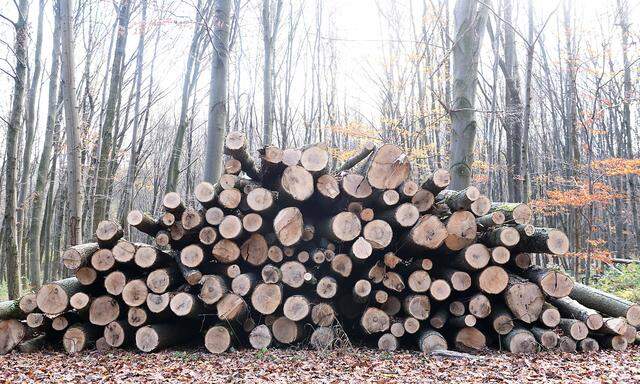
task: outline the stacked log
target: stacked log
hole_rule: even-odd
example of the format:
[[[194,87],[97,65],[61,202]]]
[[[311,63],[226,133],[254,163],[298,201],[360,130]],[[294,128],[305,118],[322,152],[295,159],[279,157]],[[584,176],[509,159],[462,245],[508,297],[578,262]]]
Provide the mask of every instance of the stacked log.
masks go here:
[[[225,171],[216,184],[202,182],[193,190],[197,206],[189,206],[181,195],[171,191],[162,198],[163,211],[156,215],[134,210],[127,215],[127,224],[149,236],[151,244],[134,243],[124,239],[122,225],[109,219],[98,224],[93,242],[72,247],[62,255],[62,262],[76,276],[44,285],[37,293],[0,305],[0,354],[16,348],[24,352],[61,341],[66,352],[75,353],[90,348],[116,348],[133,347],[145,352],[196,342],[217,354],[242,345],[259,349],[305,343],[316,349],[329,349],[346,336],[351,342],[385,349],[414,348],[426,352],[451,348],[475,351],[491,346],[516,353],[531,353],[541,348],[568,351],[592,351],[601,348],[623,349],[635,340],[635,327],[640,325],[640,306],[572,281],[564,272],[531,266],[531,253],[548,253],[559,257],[568,251],[568,239],[559,229],[534,227],[531,209],[525,204],[492,202],[473,185],[461,191],[448,190],[449,173],[439,168],[423,181],[411,180],[411,163],[397,145],[367,146],[336,168],[326,147],[320,144],[297,149],[262,148],[258,162],[251,158],[244,135],[232,131],[225,141]]]

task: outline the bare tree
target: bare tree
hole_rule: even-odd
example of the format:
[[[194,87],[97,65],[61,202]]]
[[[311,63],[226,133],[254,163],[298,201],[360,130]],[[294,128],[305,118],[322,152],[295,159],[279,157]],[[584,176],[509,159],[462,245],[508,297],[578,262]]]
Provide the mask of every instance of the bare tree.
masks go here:
[[[262,26],[264,54],[263,79],[263,145],[270,145],[273,133],[272,104],[273,93],[272,89],[273,73],[273,57],[275,54],[275,42],[279,28],[283,1],[277,0],[276,11],[272,22],[271,17],[271,0],[263,0],[262,5]]]

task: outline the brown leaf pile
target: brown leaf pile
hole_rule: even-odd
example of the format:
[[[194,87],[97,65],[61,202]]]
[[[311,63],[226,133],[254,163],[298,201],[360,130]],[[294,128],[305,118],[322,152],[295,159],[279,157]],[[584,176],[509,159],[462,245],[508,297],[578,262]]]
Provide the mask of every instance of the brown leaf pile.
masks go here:
[[[0,382],[9,383],[53,382],[58,383],[98,383],[102,382],[125,383],[297,383],[359,383],[363,382],[384,383],[634,383],[640,382],[640,347],[635,346],[624,352],[603,351],[596,353],[565,354],[558,352],[544,352],[529,356],[519,356],[493,352],[476,359],[425,356],[415,352],[388,353],[371,350],[358,349],[322,353],[303,350],[272,350],[264,351],[245,350],[217,355],[196,351],[167,351],[155,354],[141,354],[125,351],[91,352],[70,356],[57,352],[45,352],[30,354],[12,354],[0,357]]]

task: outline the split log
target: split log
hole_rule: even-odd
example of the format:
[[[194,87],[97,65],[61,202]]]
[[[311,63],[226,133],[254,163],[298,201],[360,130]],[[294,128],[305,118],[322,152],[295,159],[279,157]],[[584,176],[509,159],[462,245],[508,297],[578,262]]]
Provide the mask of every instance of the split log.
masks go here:
[[[337,199],[340,194],[340,186],[337,179],[334,176],[327,174],[320,176],[316,182],[316,191],[320,201],[322,204],[327,205],[333,204]]]
[[[249,264],[253,266],[258,266],[262,265],[267,262],[268,256],[268,252],[269,246],[264,236],[255,233],[250,235],[248,239],[244,241],[240,248],[240,254],[243,260],[244,260]]]
[[[273,221],[274,230],[277,237],[281,244],[286,247],[293,246],[301,240],[303,229],[303,217],[301,211],[295,207],[288,207],[279,211]]]
[[[448,235],[447,229],[437,216],[427,214],[421,217],[411,230],[406,238],[406,243],[426,250],[434,250],[440,247],[444,242]]]

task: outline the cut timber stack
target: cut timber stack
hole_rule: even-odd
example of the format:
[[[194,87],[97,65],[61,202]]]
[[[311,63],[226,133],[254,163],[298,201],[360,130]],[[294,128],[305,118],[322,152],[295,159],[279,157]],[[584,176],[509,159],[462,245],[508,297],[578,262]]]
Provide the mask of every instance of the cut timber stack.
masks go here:
[[[531,209],[525,204],[492,202],[473,185],[461,191],[448,190],[449,173],[438,169],[419,183],[411,179],[411,163],[397,145],[365,146],[360,152],[337,167],[324,145],[312,145],[299,149],[262,148],[258,162],[251,158],[244,136],[236,131],[226,137],[224,173],[216,184],[202,182],[193,191],[199,206],[188,206],[180,195],[170,191],[163,198],[163,211],[158,216],[135,210],[128,213],[127,224],[150,236],[150,245],[125,241],[121,225],[107,219],[96,228],[95,242],[74,246],[61,255],[63,264],[76,276],[44,285],[38,292],[0,306],[0,353],[16,348],[25,352],[60,343],[68,353],[91,348],[136,347],[145,353],[183,344],[203,345],[214,354],[244,345],[258,349],[304,343],[316,349],[329,349],[346,337],[353,343],[385,349],[414,348],[426,352],[443,349],[480,350],[490,347],[516,352],[534,352],[541,348],[568,351],[591,351],[600,348],[622,349],[635,341],[640,319],[640,306],[572,281],[563,272],[532,266],[530,253],[566,254],[569,240],[560,230],[533,226]]]

